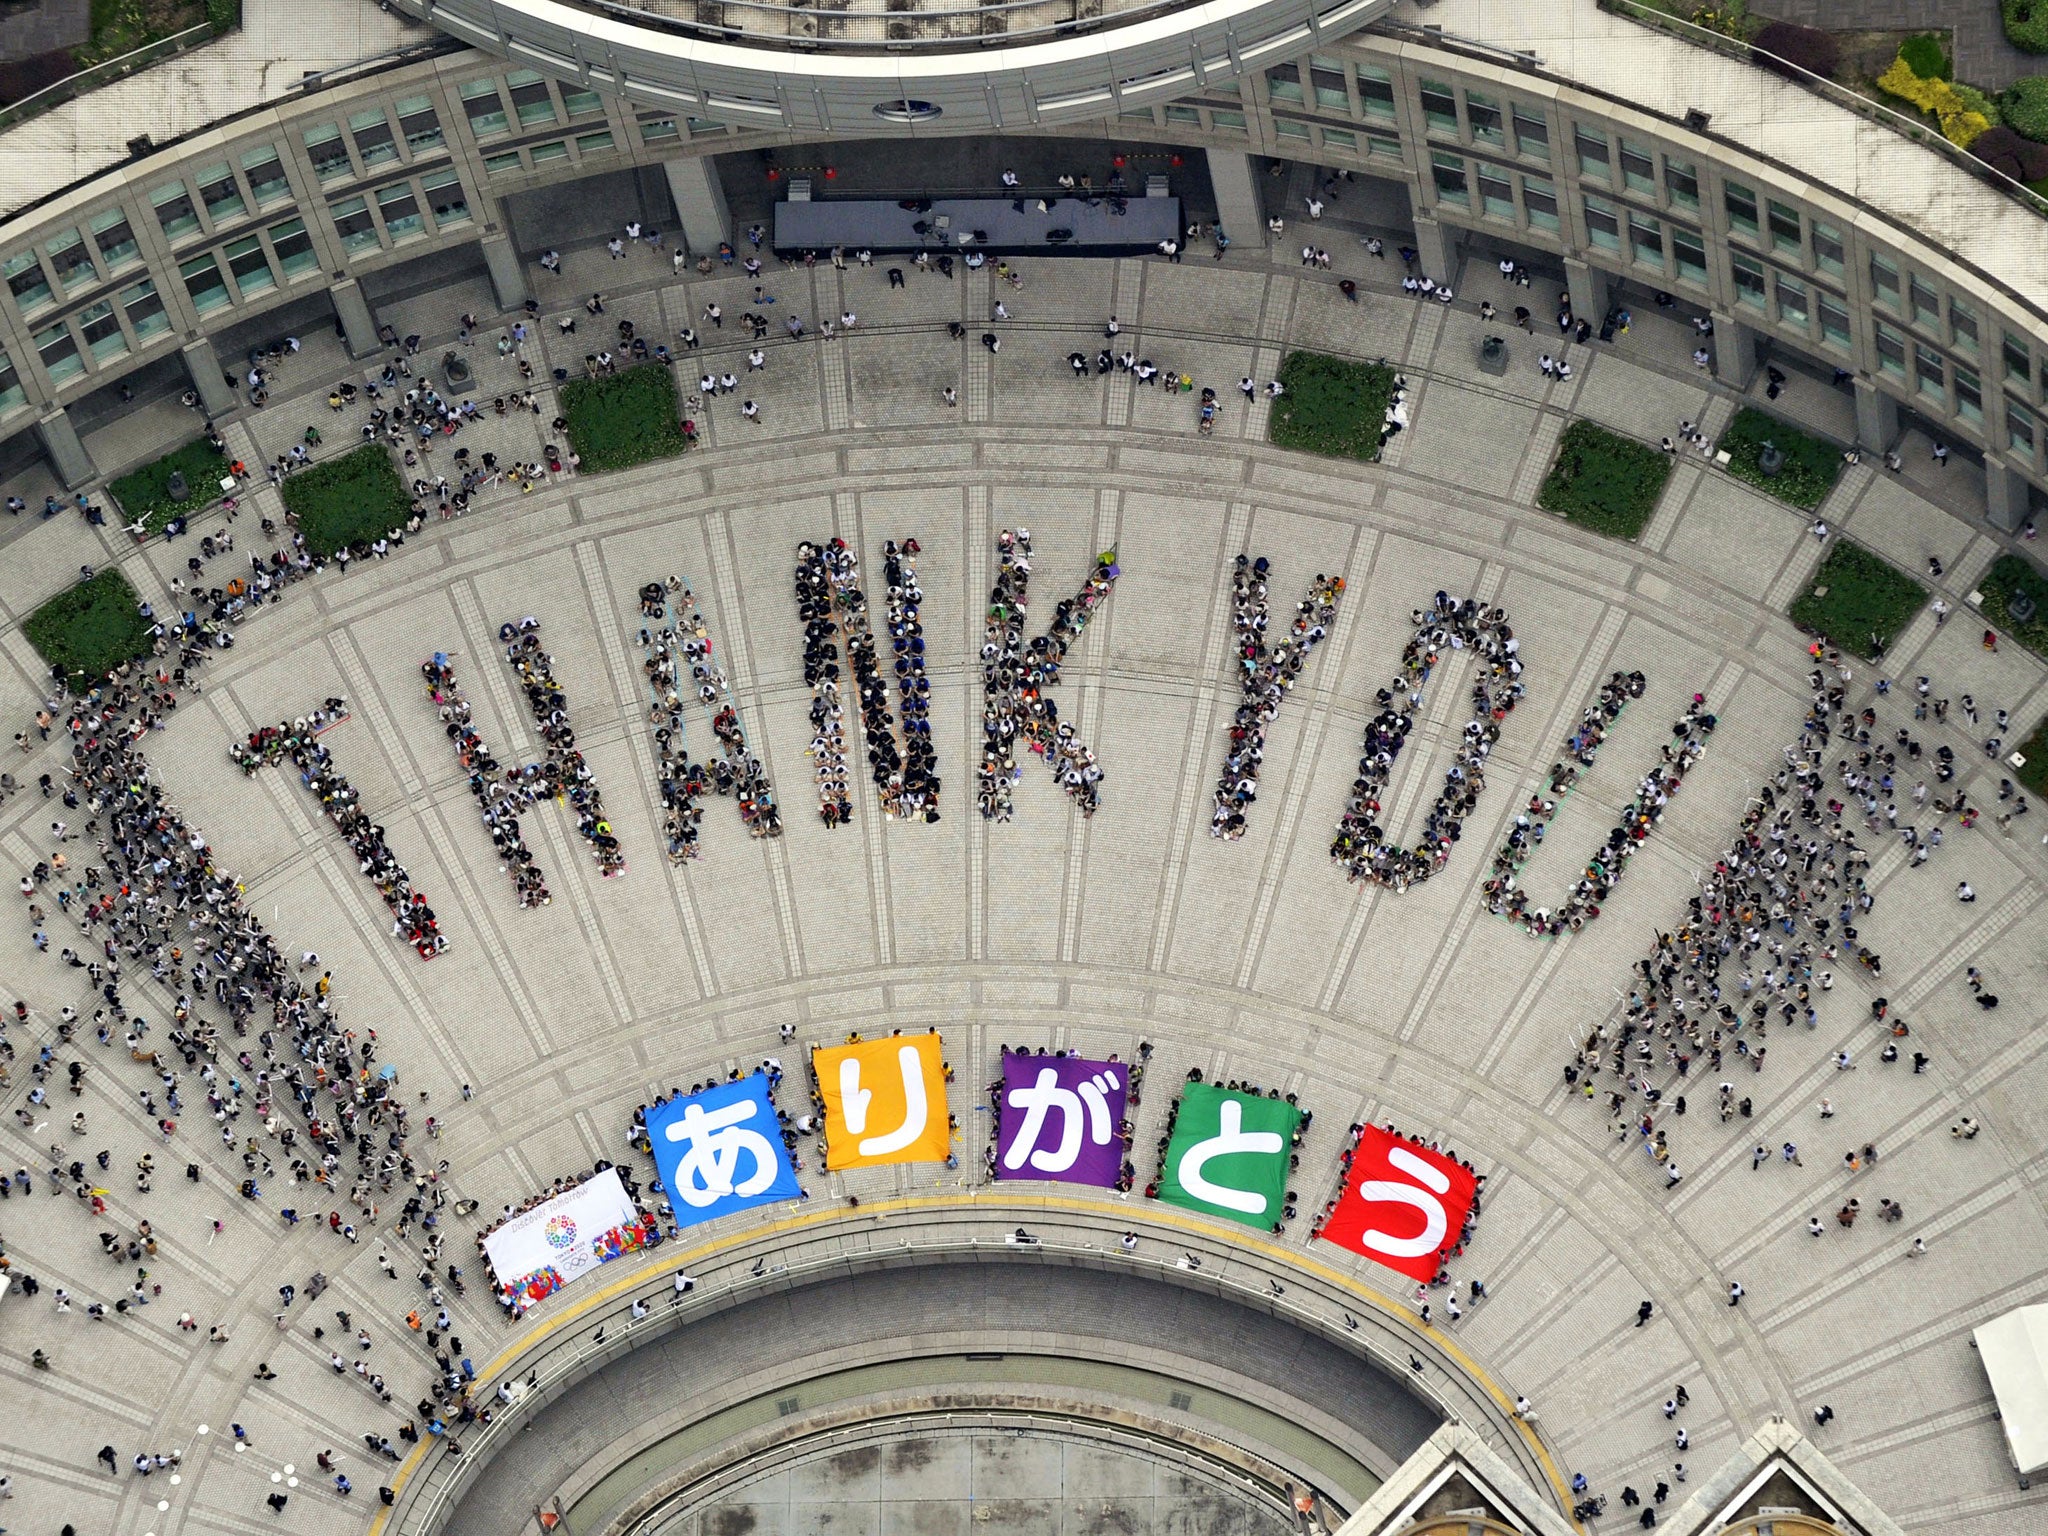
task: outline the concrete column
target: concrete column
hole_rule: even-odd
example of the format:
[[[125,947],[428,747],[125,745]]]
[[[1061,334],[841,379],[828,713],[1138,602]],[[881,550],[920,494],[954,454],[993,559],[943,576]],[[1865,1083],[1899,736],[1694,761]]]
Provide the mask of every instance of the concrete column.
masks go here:
[[[1711,316],[1714,328],[1712,339],[1713,371],[1717,381],[1739,391],[1746,390],[1754,377],[1758,366],[1756,333],[1749,325],[1725,313],[1715,312]]]
[[[1900,433],[1899,409],[1897,403],[1870,379],[1859,376],[1852,381],[1855,399],[1858,446],[1868,452],[1881,453],[1892,447]]]
[[[1414,216],[1415,234],[1414,244],[1417,252],[1420,274],[1434,278],[1441,284],[1457,286],[1459,253],[1456,231],[1433,217],[1419,211]]]
[[[206,415],[210,418],[217,418],[232,412],[240,403],[238,393],[226,382],[217,352],[210,341],[203,337],[186,344],[180,352]]]
[[[1988,455],[1985,460],[1987,517],[1992,526],[2007,532],[2016,532],[2029,514],[2031,500],[2029,483],[2020,473]]]
[[[76,489],[97,478],[98,472],[67,413],[62,407],[53,407],[36,420],[36,431],[57,478],[68,489]]]
[[[510,236],[502,233],[484,235],[481,245],[497,304],[501,311],[510,312],[522,309],[530,296],[523,264]]]
[[[364,358],[382,349],[373,314],[357,280],[351,277],[337,279],[330,287],[331,298],[342,326],[348,353],[354,358]]]
[[[1253,174],[1249,155],[1237,150],[1208,148],[1206,157],[1216,208],[1216,221],[1228,236],[1234,249],[1258,250],[1268,246],[1268,231],[1257,179]]]
[[[1577,258],[1568,256],[1564,260],[1568,294],[1574,318],[1591,322],[1597,332],[1602,325],[1610,304],[1611,282],[1606,273]]]
[[[683,157],[664,161],[672,201],[676,209],[686,249],[694,255],[715,254],[721,242],[731,240],[732,221],[717,170],[709,157]]]

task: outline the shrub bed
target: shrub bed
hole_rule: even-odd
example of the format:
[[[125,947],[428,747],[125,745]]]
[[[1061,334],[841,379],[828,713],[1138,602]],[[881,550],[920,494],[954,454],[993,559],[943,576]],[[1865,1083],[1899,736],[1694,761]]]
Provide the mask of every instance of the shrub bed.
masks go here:
[[[1845,649],[1874,659],[1884,651],[1928,598],[1924,585],[1851,540],[1841,539],[1830,551],[1810,584],[1791,606],[1790,617],[1804,631],[1825,635]]]
[[[371,443],[297,473],[284,481],[283,499],[314,555],[326,556],[358,543],[369,541],[403,527],[410,514],[410,498],[383,445]]]
[[[2048,578],[2029,562],[2019,556],[2007,554],[1995,560],[1978,585],[1982,595],[1982,610],[1991,625],[2040,655],[2048,656]],[[2022,624],[2015,624],[2010,616],[2010,600],[2021,592],[2032,598],[2036,606],[2035,616]]]
[[[2035,53],[2048,53],[2048,0],[2001,0],[2004,27],[2009,41],[2022,50]]]
[[[2023,786],[2038,795],[2048,796],[2048,716],[2044,718],[2031,734],[2017,749],[2026,759],[2024,766],[2017,770],[2017,777]]]
[[[2029,139],[2039,142],[2048,142],[2048,74],[2020,78],[1998,96],[2001,114],[2006,125]]]
[[[1573,421],[1563,434],[1557,456],[1536,498],[1541,508],[1562,514],[1570,521],[1616,538],[1637,539],[1653,512],[1671,472],[1672,456],[1583,420]]]
[[[45,601],[24,623],[24,633],[48,663],[62,670],[72,691],[83,692],[123,663],[152,651],[151,623],[139,614],[137,592],[118,569],[109,568]]]
[[[1953,75],[1952,66],[1939,37],[1933,34],[1920,34],[1908,38],[1899,46],[1897,57],[1905,62],[1910,70],[1921,79],[1951,79]]]
[[[1788,22],[1770,22],[1761,28],[1751,40],[1756,62],[1762,68],[1795,80],[1803,79],[1800,71],[1831,79],[1840,61],[1840,49],[1836,37],[1827,31]],[[1785,65],[1797,66],[1789,70]]]
[[[1270,413],[1268,436],[1275,445],[1323,455],[1374,462],[1380,458],[1386,414],[1400,382],[1394,370],[1385,363],[1354,362],[1310,351],[1294,351],[1284,359],[1278,375],[1285,390]]]
[[[650,361],[612,375],[571,381],[560,390],[570,443],[580,457],[584,472],[616,470],[681,453],[689,446],[680,425],[677,390],[668,365]]]
[[[141,519],[150,534],[158,533],[174,516],[194,514],[221,497],[219,482],[227,473],[230,461],[202,437],[111,483],[108,488],[128,520]],[[182,471],[187,483],[187,495],[181,499],[173,498],[169,490],[172,473]]]
[[[1842,465],[1840,451],[1827,442],[1814,438],[1787,422],[1747,406],[1739,411],[1717,445],[1730,455],[1728,471],[1792,506],[1810,510],[1818,506],[1835,484]],[[1777,477],[1765,477],[1758,463],[1764,442],[1774,443],[1783,457],[1783,465]]]

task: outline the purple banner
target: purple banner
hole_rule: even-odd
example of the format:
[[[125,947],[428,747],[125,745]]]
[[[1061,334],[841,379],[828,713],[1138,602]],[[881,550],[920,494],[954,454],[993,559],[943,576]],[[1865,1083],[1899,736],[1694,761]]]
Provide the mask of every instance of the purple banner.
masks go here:
[[[1122,1063],[1004,1052],[996,1176],[1005,1179],[1036,1178],[1113,1188],[1117,1184],[1123,1152],[1116,1128],[1125,1116],[1127,1071]]]

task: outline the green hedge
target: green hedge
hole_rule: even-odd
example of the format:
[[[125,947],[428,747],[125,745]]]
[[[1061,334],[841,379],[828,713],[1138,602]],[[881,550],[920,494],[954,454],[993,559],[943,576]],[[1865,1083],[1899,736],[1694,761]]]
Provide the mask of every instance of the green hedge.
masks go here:
[[[1385,416],[1399,382],[1395,371],[1384,363],[1360,363],[1308,351],[1294,351],[1284,359],[1278,377],[1285,389],[1269,415],[1268,438],[1276,445],[1329,456],[1375,462],[1379,459]]]
[[[649,361],[612,375],[571,381],[559,391],[571,445],[580,456],[583,472],[615,470],[682,453],[688,446],[680,425],[677,389],[669,366]]]
[[[62,669],[73,691],[83,692],[121,664],[152,651],[151,623],[140,616],[136,592],[119,569],[109,568],[45,601],[24,623],[24,633],[51,666]]]
[[[110,483],[108,489],[128,520],[141,519],[150,533],[158,533],[174,516],[194,514],[220,498],[219,482],[227,473],[229,461],[202,437],[141,468]],[[181,470],[186,477],[188,493],[182,500],[173,500],[168,489],[172,472]]]
[[[1905,61],[1914,74],[1921,79],[1952,79],[1952,66],[1939,37],[1934,34],[1921,34],[1906,39],[1899,47],[1897,56]]]
[[[2017,749],[2026,759],[2025,765],[2017,771],[2017,777],[2023,786],[2038,795],[2048,796],[2048,717],[2044,717],[2032,733]]]
[[[1605,535],[1632,540],[1638,537],[1653,512],[1671,472],[1673,456],[1580,419],[1571,423],[1563,434],[1555,461],[1539,492],[1537,505]]]
[[[2001,114],[2006,125],[2030,139],[2040,142],[2048,142],[2048,75],[2036,75],[2019,78],[1998,97]]]
[[[390,455],[381,444],[370,443],[296,473],[284,480],[283,497],[287,511],[294,515],[312,553],[325,556],[402,528],[410,514],[410,495],[392,466]]]
[[[2028,561],[2016,555],[2007,554],[1997,558],[1978,584],[1982,597],[1982,612],[1992,626],[2038,654],[2048,657],[2048,579]],[[2016,624],[2010,619],[2009,600],[2022,591],[2034,600],[2037,610],[2035,616],[2023,624]]]
[[[1741,409],[1721,438],[1717,447],[1730,455],[1728,471],[1792,506],[1810,510],[1818,506],[1835,484],[1842,466],[1841,452],[1825,441],[1810,436],[1791,424],[1751,407]],[[1762,446],[1767,439],[1775,445],[1785,460],[1777,477],[1766,477],[1758,465]]]
[[[1874,658],[1887,648],[1928,598],[1923,585],[1858,544],[1843,538],[1830,550],[1812,581],[1792,605],[1789,616],[1802,630],[1825,635],[1845,650]]]
[[[2032,53],[2048,53],[2048,0],[2001,0],[2004,27],[2009,40],[2018,48]]]

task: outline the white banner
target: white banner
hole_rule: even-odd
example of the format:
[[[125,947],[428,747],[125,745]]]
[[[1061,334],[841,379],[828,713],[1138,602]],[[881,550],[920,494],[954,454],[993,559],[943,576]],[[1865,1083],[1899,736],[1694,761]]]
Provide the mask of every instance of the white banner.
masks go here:
[[[538,1292],[543,1295],[618,1255],[620,1229],[635,1228],[623,1247],[638,1248],[639,1213],[625,1192],[617,1169],[606,1169],[572,1190],[508,1220],[484,1239],[485,1252],[501,1287],[516,1287],[538,1275],[549,1275],[553,1283],[543,1283]]]

